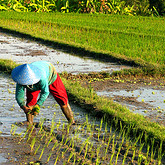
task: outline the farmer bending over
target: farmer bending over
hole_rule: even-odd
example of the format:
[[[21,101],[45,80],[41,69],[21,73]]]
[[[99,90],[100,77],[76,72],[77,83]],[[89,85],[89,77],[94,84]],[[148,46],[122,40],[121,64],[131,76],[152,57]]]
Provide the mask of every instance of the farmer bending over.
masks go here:
[[[40,106],[42,105],[48,96],[50,91],[54,98],[60,106],[65,116],[69,122],[69,123],[74,124],[74,119],[72,111],[68,102],[68,97],[64,86],[61,79],[56,71],[55,67],[49,62],[43,61],[38,61],[30,64],[24,64],[17,67],[13,69],[12,74],[11,74],[14,81],[17,82],[16,89],[16,98],[17,102],[22,109],[23,109],[25,114],[26,114],[27,122],[29,124],[33,124],[33,120],[34,116],[35,115],[39,113]],[[26,90],[27,103],[25,104],[24,96],[25,94],[25,88]],[[39,92],[40,94],[39,98],[38,99]]]

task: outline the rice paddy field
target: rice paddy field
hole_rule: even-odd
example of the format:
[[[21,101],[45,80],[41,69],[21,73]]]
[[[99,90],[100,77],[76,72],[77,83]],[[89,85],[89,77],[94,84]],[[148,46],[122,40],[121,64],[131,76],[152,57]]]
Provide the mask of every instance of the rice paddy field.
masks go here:
[[[121,92],[124,98],[135,95],[135,97],[146,101],[149,95],[155,96],[156,89],[161,90],[161,95],[163,95],[164,87],[164,49],[163,45],[164,41],[164,18],[144,17],[131,17],[127,16],[92,14],[94,15],[80,14],[44,13],[30,13],[0,12],[0,29],[3,33],[7,32],[16,36],[27,38],[32,46],[28,46],[24,39],[25,49],[21,42],[15,39],[11,42],[11,37],[4,43],[5,37],[1,35],[1,46],[6,44],[11,45],[1,50],[1,54],[6,60],[0,59],[0,67],[2,72],[0,76],[1,82],[1,89],[0,132],[1,130],[0,142],[2,145],[0,149],[0,158],[1,164],[69,164],[85,164],[92,165],[105,164],[114,165],[135,164],[139,165],[160,164],[165,164],[164,150],[165,142],[165,127],[161,124],[155,121],[151,121],[145,116],[146,112],[130,112],[130,109],[112,100],[109,95],[114,95],[117,101],[117,95]],[[36,117],[34,126],[28,127],[22,123],[25,117],[23,113],[19,108],[14,99],[15,91],[15,84],[7,73],[10,73],[12,68],[27,60],[34,60],[42,58],[53,62],[57,66],[60,64],[64,66],[61,70],[68,67],[69,74],[65,72],[61,74],[64,83],[70,98],[71,104],[76,120],[76,125],[68,125],[58,106],[51,96],[47,100],[44,104],[42,113]],[[104,79],[88,77],[84,79],[87,75],[80,74],[82,70],[87,70],[91,67],[91,71],[95,71],[91,60],[89,66],[83,61],[84,65],[74,65],[77,56],[94,58],[105,63],[96,63],[101,69],[106,70]],[[148,94],[143,86],[141,90],[144,90],[145,96],[137,90],[133,84],[142,82],[143,75],[148,76],[143,85],[147,83],[155,83],[154,79],[158,82],[159,86],[154,87]],[[64,52],[70,53],[68,61],[63,63],[58,60],[54,61],[53,54],[60,55],[55,49],[59,49]],[[47,46],[51,47],[54,51],[43,51],[44,50],[32,51],[36,45],[36,50],[40,45],[31,44],[34,40]],[[161,101],[161,109],[156,109],[157,114],[160,114],[163,120],[164,110],[164,99],[158,96]],[[130,93],[124,87],[125,82],[132,87]],[[71,64],[77,67],[73,73],[72,67],[69,68],[69,60]],[[104,86],[109,84],[110,91],[104,91]],[[119,64],[131,64],[128,68],[119,66]],[[123,70],[111,72],[111,66],[118,70]],[[78,76],[76,70],[80,70],[80,66],[83,67]],[[160,106],[160,103],[155,102],[156,107]],[[96,93],[97,87],[102,90]],[[119,87],[124,89],[120,91],[116,90]],[[124,78],[125,72],[130,74]],[[106,62],[114,61],[112,65]],[[63,61],[67,60],[67,54]],[[134,87],[135,93],[131,92]],[[50,55],[42,54],[44,52]],[[140,71],[141,77],[138,77]]]
[[[140,65],[144,65],[146,62],[151,63],[164,65],[164,40],[165,42],[164,18],[148,17],[136,17],[116,15],[83,14],[79,14],[45,13],[30,13],[4,12],[0,12],[0,27],[8,29],[29,35],[36,38],[40,38],[49,41],[55,42],[54,45],[63,44],[63,48],[68,45],[78,48],[81,50],[95,51],[95,52],[107,54],[115,58],[120,59],[131,61],[135,61]]]
[[[15,83],[11,78],[11,77],[1,73],[0,77],[1,83],[0,82],[1,90],[1,101],[0,105],[1,107],[0,116],[1,121],[0,130],[1,134],[0,139],[1,144],[0,153],[0,161],[2,165],[14,164],[51,164],[49,165],[58,164],[66,164],[70,165],[75,164],[89,164],[87,165],[96,164],[120,164],[124,165],[131,164],[164,164],[164,157],[163,142],[158,144],[156,139],[152,138],[152,142],[148,143],[149,136],[145,133],[145,139],[142,132],[137,135],[136,130],[131,126],[125,129],[126,126],[114,119],[108,122],[106,122],[105,118],[95,117],[91,115],[87,111],[87,107],[81,108],[72,101],[71,105],[76,121],[76,125],[70,126],[67,122],[58,105],[54,100],[52,96],[49,96],[47,100],[41,108],[41,112],[39,116],[35,117],[33,127],[28,127],[22,123],[25,119],[25,115],[13,99],[15,94]],[[115,127],[113,122],[117,123]],[[131,132],[132,136],[129,136]]]

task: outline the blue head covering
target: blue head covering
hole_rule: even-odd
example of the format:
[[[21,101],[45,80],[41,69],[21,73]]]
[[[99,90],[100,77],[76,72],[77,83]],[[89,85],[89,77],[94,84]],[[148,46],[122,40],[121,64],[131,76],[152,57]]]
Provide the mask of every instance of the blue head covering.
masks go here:
[[[11,75],[13,80],[19,84],[24,85],[31,85],[36,83],[40,81],[42,75],[41,70],[37,67],[31,64],[25,64],[21,65],[13,69]]]

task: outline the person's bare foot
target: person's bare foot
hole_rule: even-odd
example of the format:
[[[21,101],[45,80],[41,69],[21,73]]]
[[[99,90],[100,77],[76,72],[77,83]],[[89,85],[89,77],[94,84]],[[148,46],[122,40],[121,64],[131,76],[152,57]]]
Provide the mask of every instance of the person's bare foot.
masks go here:
[[[32,125],[34,124],[27,121],[24,121],[20,123],[24,126],[26,126]]]
[[[24,121],[19,123],[25,126],[27,125],[28,127],[29,123],[28,121]]]

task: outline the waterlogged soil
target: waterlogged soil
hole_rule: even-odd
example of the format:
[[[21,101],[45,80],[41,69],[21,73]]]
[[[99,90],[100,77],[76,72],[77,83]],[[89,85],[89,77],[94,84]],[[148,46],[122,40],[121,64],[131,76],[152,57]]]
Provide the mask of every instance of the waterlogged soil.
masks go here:
[[[142,77],[127,77],[123,78],[115,77],[107,77],[106,78],[104,74],[95,73],[91,73],[89,74],[85,74],[73,75],[69,74],[65,77],[68,79],[72,79],[73,81],[77,81],[81,82],[82,86],[89,88],[93,88],[95,92],[99,95],[104,97],[108,97],[112,99],[116,102],[130,109],[133,113],[137,113],[142,115],[154,122],[156,122],[160,124],[161,125],[165,126],[165,80],[164,78]]]
[[[42,60],[43,61],[48,61],[52,63],[55,66],[58,73],[65,72],[74,74],[81,73],[88,73],[94,71],[98,72],[101,71],[106,71],[110,73],[111,73],[116,70],[120,70],[126,68],[130,68],[130,66],[122,65],[112,62],[108,62],[104,63],[87,57],[82,58],[72,54],[65,53],[59,50],[56,50],[49,46],[46,46],[36,42],[28,40],[24,38],[17,38],[0,32],[0,58],[3,59],[10,59],[18,63],[29,63]]]
[[[58,105],[50,95],[42,107],[41,114],[34,119],[35,123],[39,123],[41,119],[44,119],[44,130],[41,134],[38,134],[40,127],[36,126],[30,137],[35,137],[39,140],[35,143],[34,149],[31,150],[32,140],[33,138],[28,139],[30,133],[28,132],[26,137],[22,138],[25,134],[27,129],[27,125],[17,124],[25,121],[25,115],[18,106],[14,98],[15,96],[15,85],[10,76],[0,75],[0,91],[1,95],[0,102],[0,134],[1,132],[0,142],[1,146],[0,151],[0,160],[1,164],[23,164],[27,163],[32,164],[46,164],[49,154],[52,153],[48,164],[54,164],[57,160],[58,164],[74,164],[75,161],[78,164],[95,164],[99,161],[103,164],[109,164],[111,157],[114,164],[117,159],[117,164],[122,164],[123,159],[125,158],[125,164],[138,164],[138,151],[134,154],[133,143],[127,153],[128,146],[126,138],[120,148],[121,138],[109,127],[107,128],[109,132],[105,134],[105,125],[100,129],[100,119],[94,119],[82,109],[71,103],[71,106],[78,124],[70,127],[70,131],[66,133],[67,122]],[[77,73],[84,73],[104,71],[110,73],[114,70],[118,70],[130,67],[117,65],[110,63],[102,63],[94,61],[90,59],[84,59],[57,51],[39,44],[30,42],[27,40],[21,40],[5,35],[1,33],[0,43],[1,47],[1,58],[11,59],[19,63],[30,62],[41,60],[51,61],[56,67],[59,72],[67,71],[66,78],[81,82],[82,86],[95,89],[94,90],[97,94],[104,97],[110,97],[115,101],[129,108],[134,113],[140,113],[150,120],[165,126],[165,94],[164,79],[137,77],[138,78],[130,77],[121,79],[116,77],[106,78],[100,74],[91,73],[83,75]],[[53,115],[55,115],[55,123],[56,127],[54,132],[55,136],[51,141],[48,136],[44,135],[44,131],[50,132],[51,123]],[[66,137],[74,138],[75,144],[66,142]],[[142,165],[145,161],[146,157],[145,151],[141,158]],[[112,138],[107,149],[109,137],[113,137]],[[54,149],[55,152],[50,152],[55,144],[57,144]],[[50,140],[48,147],[45,144]],[[35,154],[38,146],[40,146],[37,153]],[[90,148],[91,148],[87,154],[86,150]],[[40,157],[43,150],[43,154],[41,160]],[[63,124],[65,124],[65,129],[63,129]],[[92,128],[87,128],[89,124]],[[82,148],[83,144],[88,144]],[[151,160],[150,164],[155,164]],[[92,129],[92,133],[88,129]],[[108,154],[104,155],[105,151]],[[61,154],[66,151],[64,155]],[[43,141],[47,139],[48,141]]]
[[[74,125],[70,130],[70,134],[75,135],[73,143],[73,137],[71,140],[67,139],[68,133],[63,131],[59,131],[54,135],[49,137],[49,133],[42,131],[42,134],[38,134],[40,128],[35,128],[32,133],[30,139],[28,134],[26,139],[15,135],[8,137],[0,137],[1,146],[0,151],[4,153],[3,156],[3,160],[1,160],[1,165],[20,164],[37,164],[35,163],[42,164],[55,164],[59,165],[66,164],[70,165],[75,164],[80,164],[78,165],[86,164],[93,165],[98,163],[96,162],[100,162],[103,164],[109,164],[111,156],[113,155],[112,160],[112,164],[117,161],[117,164],[122,164],[125,155],[127,150],[128,145],[125,141],[120,149],[120,154],[119,152],[116,160],[116,156],[119,148],[120,141],[116,138],[114,143],[113,139],[116,137],[111,134],[107,134],[104,138],[104,143],[103,140],[103,135],[99,136],[99,141],[103,141],[99,145],[97,131],[90,136],[90,141],[85,143],[81,142],[82,137],[76,139],[75,130]],[[124,164],[138,164],[138,151],[135,153],[133,161],[131,160],[133,156],[133,149],[130,149],[129,153],[128,153]],[[32,147],[32,143],[34,139],[36,140],[33,149]],[[142,158],[142,165],[146,160]],[[108,142],[112,135],[111,143]],[[30,135],[31,130],[29,130]],[[64,134],[66,136],[63,138]],[[105,151],[107,152],[105,155]]]

